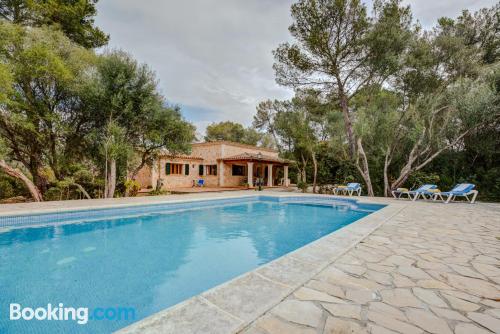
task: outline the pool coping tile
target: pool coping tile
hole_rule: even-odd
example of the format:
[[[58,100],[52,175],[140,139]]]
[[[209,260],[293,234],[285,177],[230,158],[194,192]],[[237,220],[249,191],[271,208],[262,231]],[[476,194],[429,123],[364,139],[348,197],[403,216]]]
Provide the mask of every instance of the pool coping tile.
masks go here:
[[[154,317],[149,317],[142,320],[120,330],[122,334],[133,333],[153,334],[162,333],[175,333],[179,334],[198,333],[215,333],[232,332],[238,330],[243,325],[243,320],[234,317],[208,302],[204,299],[199,297],[194,297],[163,311],[156,313]]]
[[[266,277],[254,271],[252,271],[237,278],[224,283],[201,294],[200,296],[219,308],[240,319],[246,322],[251,321],[275,305],[282,300],[292,292],[292,287]]]

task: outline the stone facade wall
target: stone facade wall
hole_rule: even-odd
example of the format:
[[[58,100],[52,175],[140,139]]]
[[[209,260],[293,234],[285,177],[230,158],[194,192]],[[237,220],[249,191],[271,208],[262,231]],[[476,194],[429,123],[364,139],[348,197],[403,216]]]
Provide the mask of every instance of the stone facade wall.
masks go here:
[[[215,143],[210,145],[193,144],[191,156],[199,157],[203,158],[203,165],[210,165],[217,164],[217,159],[222,158],[222,148],[223,144]]]
[[[245,171],[243,176],[233,176],[232,173],[232,165],[234,164],[224,164],[224,184],[227,186],[239,186],[243,185],[247,177],[247,168],[246,164],[241,163],[237,163],[234,165],[240,165],[245,167]]]
[[[141,186],[141,188],[150,188],[156,186],[151,182],[153,182],[152,175],[152,169],[148,166],[146,166],[141,169],[140,169],[135,178],[135,179]]]
[[[222,156],[224,157],[228,157],[236,155],[245,153],[246,152],[252,154],[256,154],[261,153],[268,156],[274,157],[278,158],[278,152],[265,149],[260,149],[256,147],[254,148],[246,147],[242,147],[234,145],[226,144],[222,144]]]
[[[182,187],[191,187],[195,181],[196,181],[200,178],[199,173],[199,167],[198,167],[202,160],[181,159],[161,158],[159,161],[159,176],[162,181],[163,185],[163,189],[170,189]],[[183,165],[182,169],[182,173],[179,175],[174,174],[166,175],[166,163],[174,163]],[[189,164],[189,175],[185,175],[184,170],[184,164]]]
[[[278,152],[268,149],[263,149],[241,144],[234,144],[226,142],[215,142],[213,143],[205,143],[193,144],[192,149],[191,157],[196,158],[202,158],[203,160],[196,159],[178,158],[174,159],[166,157],[162,157],[155,163],[155,167],[152,172],[150,166],[145,166],[138,174],[136,180],[140,183],[142,188],[155,187],[159,177],[163,182],[163,189],[172,189],[182,187],[191,187],[198,179],[203,178],[207,187],[213,187],[221,186],[220,181],[221,163],[218,159],[237,155],[245,153],[258,154],[259,152],[266,156],[278,157]],[[238,176],[232,176],[232,163],[224,164],[223,173],[223,186],[242,186],[248,175]],[[189,175],[184,175],[184,166],[181,175],[166,175],[166,162],[172,163],[189,164]],[[205,165],[217,165],[217,175],[207,175],[199,176],[199,164]],[[247,167],[245,163],[234,163],[240,165]],[[257,168],[254,163],[254,170]],[[206,166],[203,171],[206,173]],[[273,167],[273,174],[276,173]]]

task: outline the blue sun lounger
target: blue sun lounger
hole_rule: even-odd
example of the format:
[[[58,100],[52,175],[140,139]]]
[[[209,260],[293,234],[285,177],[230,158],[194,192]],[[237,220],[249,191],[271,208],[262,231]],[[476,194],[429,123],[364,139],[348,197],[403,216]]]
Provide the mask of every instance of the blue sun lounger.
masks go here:
[[[392,193],[393,197],[398,199],[405,195],[410,199],[414,201],[420,196],[425,197],[424,193],[426,193],[431,189],[436,189],[437,187],[436,185],[432,184],[425,184],[415,190],[397,190],[402,188],[399,188],[392,191]]]
[[[347,194],[350,196],[351,196],[355,193],[357,193],[357,197],[361,195],[361,191],[362,189],[360,184],[358,183],[349,183],[344,187],[338,187],[334,189],[334,193],[337,195],[340,192],[344,193],[342,194]]]
[[[440,198],[443,202],[448,203],[453,200],[457,197],[465,197],[468,202],[472,204],[475,203],[476,198],[478,194],[478,190],[474,190],[475,186],[474,184],[463,183],[457,185],[451,190],[447,192],[437,192],[432,194],[434,200]],[[470,195],[472,195],[472,199],[468,199]],[[445,198],[443,198],[446,197],[446,201]]]

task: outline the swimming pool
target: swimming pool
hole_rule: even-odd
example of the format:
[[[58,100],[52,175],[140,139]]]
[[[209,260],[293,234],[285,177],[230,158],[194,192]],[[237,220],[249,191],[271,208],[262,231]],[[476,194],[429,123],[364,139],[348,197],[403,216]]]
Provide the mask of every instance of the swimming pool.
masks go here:
[[[171,306],[288,253],[380,209],[383,205],[359,204],[351,200],[338,201],[323,197],[319,198],[254,196],[239,198],[68,212],[26,216],[0,217],[0,332],[75,333],[102,333],[111,332]],[[61,303],[73,307],[103,308],[120,307],[134,310],[133,320],[90,320],[86,325],[79,325],[74,321],[44,321],[8,320],[10,302],[33,308]]]

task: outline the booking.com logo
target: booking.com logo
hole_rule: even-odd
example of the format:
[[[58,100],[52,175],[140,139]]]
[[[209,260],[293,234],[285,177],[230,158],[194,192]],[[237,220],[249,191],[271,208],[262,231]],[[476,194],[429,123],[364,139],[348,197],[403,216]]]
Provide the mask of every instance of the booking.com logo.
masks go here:
[[[50,321],[76,321],[77,324],[82,325],[87,324],[89,320],[135,320],[135,309],[130,307],[97,307],[90,310],[86,307],[66,307],[60,302],[56,307],[49,303],[46,307],[39,307],[35,308],[27,307],[22,307],[21,304],[15,303],[11,303],[9,308],[10,312],[10,320],[27,320]]]

